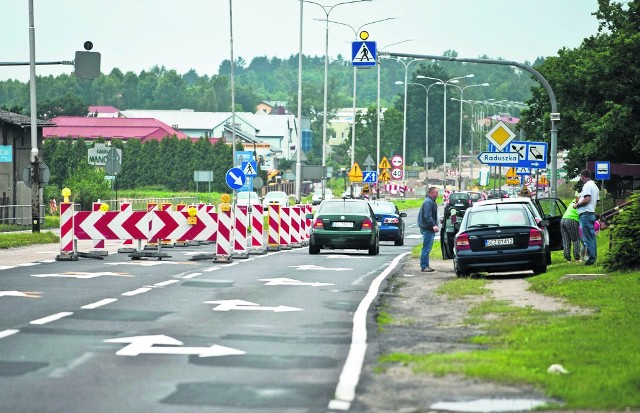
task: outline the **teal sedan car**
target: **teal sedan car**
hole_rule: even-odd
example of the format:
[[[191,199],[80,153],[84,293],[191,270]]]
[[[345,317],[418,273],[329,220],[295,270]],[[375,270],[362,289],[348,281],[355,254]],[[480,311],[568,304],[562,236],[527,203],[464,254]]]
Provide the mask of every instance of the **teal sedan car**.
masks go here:
[[[380,234],[375,215],[367,201],[355,199],[342,199],[328,200],[324,199],[315,214],[307,214],[307,218],[313,221],[310,229],[309,254],[318,254],[321,249],[349,249],[368,250],[368,255],[377,255],[379,251]]]

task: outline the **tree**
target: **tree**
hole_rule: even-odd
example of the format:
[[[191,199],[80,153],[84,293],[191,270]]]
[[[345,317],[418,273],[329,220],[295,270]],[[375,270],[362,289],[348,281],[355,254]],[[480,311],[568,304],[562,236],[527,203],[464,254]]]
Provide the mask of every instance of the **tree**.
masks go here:
[[[88,105],[79,97],[68,92],[64,97],[50,99],[37,104],[37,113],[39,118],[46,118],[51,119],[58,116],[86,116],[88,112]]]
[[[640,155],[640,116],[636,110],[640,105],[640,6],[639,0],[628,1],[625,5],[607,0],[598,0],[599,9],[595,16],[600,20],[598,34],[585,39],[577,49],[560,49],[558,56],[548,58],[537,69],[550,83],[556,96],[561,117],[558,150],[570,149],[567,167],[569,176],[577,176],[588,160],[614,159],[618,162],[636,163]],[[549,142],[547,131],[550,129],[548,97],[541,87],[533,89],[533,97],[528,101],[529,109],[523,112],[524,129],[528,136],[538,136]]]

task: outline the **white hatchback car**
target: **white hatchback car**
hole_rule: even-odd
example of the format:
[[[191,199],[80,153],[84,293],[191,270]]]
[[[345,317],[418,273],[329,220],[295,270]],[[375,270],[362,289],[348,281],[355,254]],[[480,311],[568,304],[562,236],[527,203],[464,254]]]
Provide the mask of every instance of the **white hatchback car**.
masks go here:
[[[318,205],[323,200],[322,193],[322,189],[316,189],[313,194],[312,197],[312,205]],[[324,199],[329,200],[333,199],[333,194],[331,190],[332,189],[326,188],[325,189]]]
[[[269,205],[273,205],[288,206],[289,204],[289,197],[285,192],[281,191],[271,191],[266,194],[263,200],[262,205],[265,207]]]
[[[237,193],[237,198],[236,205],[255,205],[261,203],[260,199],[258,195],[255,191],[243,191]]]

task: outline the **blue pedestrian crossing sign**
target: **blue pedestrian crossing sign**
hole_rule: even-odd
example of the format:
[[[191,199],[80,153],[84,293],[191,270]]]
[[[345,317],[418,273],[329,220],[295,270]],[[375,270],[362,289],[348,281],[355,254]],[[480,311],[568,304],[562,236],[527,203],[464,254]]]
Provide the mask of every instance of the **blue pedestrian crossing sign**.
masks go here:
[[[258,175],[257,170],[257,163],[254,161],[251,161],[247,162],[242,162],[241,167],[244,173],[247,177],[254,177]]]
[[[370,41],[356,41],[352,43],[352,65],[356,67],[372,67],[376,65],[377,53],[376,46],[376,42]]]

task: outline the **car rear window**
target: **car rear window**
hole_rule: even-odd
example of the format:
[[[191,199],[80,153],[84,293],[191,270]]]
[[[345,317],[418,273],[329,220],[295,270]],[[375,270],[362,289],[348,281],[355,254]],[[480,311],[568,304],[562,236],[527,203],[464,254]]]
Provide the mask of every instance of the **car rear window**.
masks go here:
[[[361,202],[335,202],[327,203],[325,200],[321,205],[319,213],[324,214],[352,213],[359,214],[364,214],[368,213],[367,203]]]
[[[372,203],[374,204],[370,204],[374,213],[382,213],[391,214],[395,213],[395,205],[393,204],[388,204]]]
[[[498,226],[502,227],[530,225],[530,221],[526,212],[523,208],[499,208],[495,209],[489,209],[477,211],[471,211],[469,214],[467,226],[470,228],[476,226]]]
[[[470,198],[470,195],[466,193],[454,193],[450,195],[450,199],[453,200],[461,199],[465,200]]]

